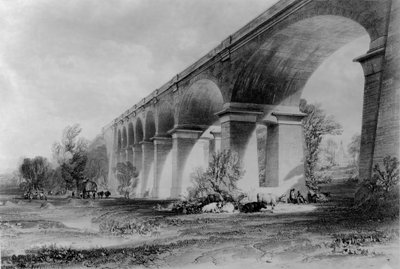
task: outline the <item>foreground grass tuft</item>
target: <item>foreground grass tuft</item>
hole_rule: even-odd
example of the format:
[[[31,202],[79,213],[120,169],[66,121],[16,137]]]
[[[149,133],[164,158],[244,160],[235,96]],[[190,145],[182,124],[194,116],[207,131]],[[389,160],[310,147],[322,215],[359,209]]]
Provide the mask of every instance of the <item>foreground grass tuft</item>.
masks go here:
[[[102,248],[83,250],[74,249],[70,248],[58,247],[54,245],[46,246],[28,251],[26,255],[14,255],[10,257],[2,257],[2,268],[39,268],[46,265],[64,265],[81,264],[88,267],[97,267],[108,263],[124,265],[150,267],[154,265],[159,258],[159,255],[177,248],[183,248],[197,243],[202,240],[190,239],[192,240],[183,240],[173,243],[165,245],[145,245],[133,248]]]

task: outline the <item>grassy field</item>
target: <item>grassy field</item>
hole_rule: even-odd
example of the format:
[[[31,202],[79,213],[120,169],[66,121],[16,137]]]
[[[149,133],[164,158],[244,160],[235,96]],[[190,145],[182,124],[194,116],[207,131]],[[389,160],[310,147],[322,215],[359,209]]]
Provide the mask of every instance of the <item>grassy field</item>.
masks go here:
[[[97,200],[86,200],[51,197],[46,204],[37,200],[30,202],[25,200],[3,196],[0,208],[0,219],[2,268],[28,267],[47,268],[130,268],[135,267],[206,268],[218,266],[218,268],[381,268],[399,268],[399,220],[371,220],[358,214],[351,207],[355,184],[344,181],[337,181],[323,186],[323,190],[332,192],[332,200],[326,203],[301,205],[279,204],[273,212],[269,210],[258,213],[176,215],[169,212],[159,212],[152,208],[158,204],[166,205],[170,201],[138,200],[127,200],[120,198]]]

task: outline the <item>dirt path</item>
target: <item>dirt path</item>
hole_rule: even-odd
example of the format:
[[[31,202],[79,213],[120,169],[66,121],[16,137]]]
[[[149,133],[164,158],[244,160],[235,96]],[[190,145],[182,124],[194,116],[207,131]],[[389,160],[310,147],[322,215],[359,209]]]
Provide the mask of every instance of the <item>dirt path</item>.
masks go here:
[[[48,206],[42,207],[40,201],[27,202],[19,200],[13,200],[0,207],[1,253],[4,261],[9,262],[11,256],[28,253],[41,246],[67,247],[77,251],[83,258],[62,267],[76,267],[95,266],[101,268],[131,268],[135,266],[150,266],[180,268],[206,268],[214,266],[221,268],[352,268],[398,268],[399,258],[398,221],[381,222],[361,220],[348,209],[346,197],[341,200],[319,205],[297,205],[279,204],[273,214],[269,211],[250,214],[208,214],[175,216],[170,213],[153,211],[151,207],[160,202],[154,201],[140,201],[117,199],[89,201],[62,199],[50,199]],[[160,225],[158,231],[145,236],[135,235],[118,236],[100,232],[100,223],[106,219],[118,220],[147,219],[156,219]],[[153,250],[146,250],[147,246],[154,246]]]

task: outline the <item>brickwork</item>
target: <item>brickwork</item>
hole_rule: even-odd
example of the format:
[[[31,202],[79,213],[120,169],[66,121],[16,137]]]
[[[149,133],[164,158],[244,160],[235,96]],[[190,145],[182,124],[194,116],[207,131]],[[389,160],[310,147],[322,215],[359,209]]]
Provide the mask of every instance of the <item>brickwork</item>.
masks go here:
[[[375,147],[373,159],[373,163],[381,163],[383,158],[388,155],[400,158],[399,154],[400,146],[400,82],[399,68],[400,66],[400,26],[400,1],[394,0],[391,7],[390,21],[388,31],[387,42],[384,61],[384,65],[382,77],[379,112],[377,120],[377,129],[375,143]]]

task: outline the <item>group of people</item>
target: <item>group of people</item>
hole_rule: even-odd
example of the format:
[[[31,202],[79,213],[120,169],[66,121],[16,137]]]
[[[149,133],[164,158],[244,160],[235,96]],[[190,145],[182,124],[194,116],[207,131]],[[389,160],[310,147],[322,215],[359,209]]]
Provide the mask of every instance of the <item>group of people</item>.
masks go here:
[[[294,188],[292,188],[289,193],[289,196],[287,202],[289,203],[298,204],[302,204],[306,203],[306,200],[300,192],[301,191],[297,191],[297,194],[296,191]]]
[[[83,199],[88,198],[90,198],[91,195],[94,200],[96,197],[96,195],[97,193],[97,197],[102,199],[103,197],[108,198],[111,194],[111,192],[109,191],[101,191],[96,193],[96,192],[92,191],[90,195],[90,192],[85,192],[85,194],[82,190],[79,194],[79,197]],[[71,196],[74,197],[75,197],[75,193],[73,190]]]
[[[33,199],[47,200],[47,196],[45,194],[43,190],[36,190],[30,189],[24,193],[24,197],[25,199],[29,199],[31,201]]]

